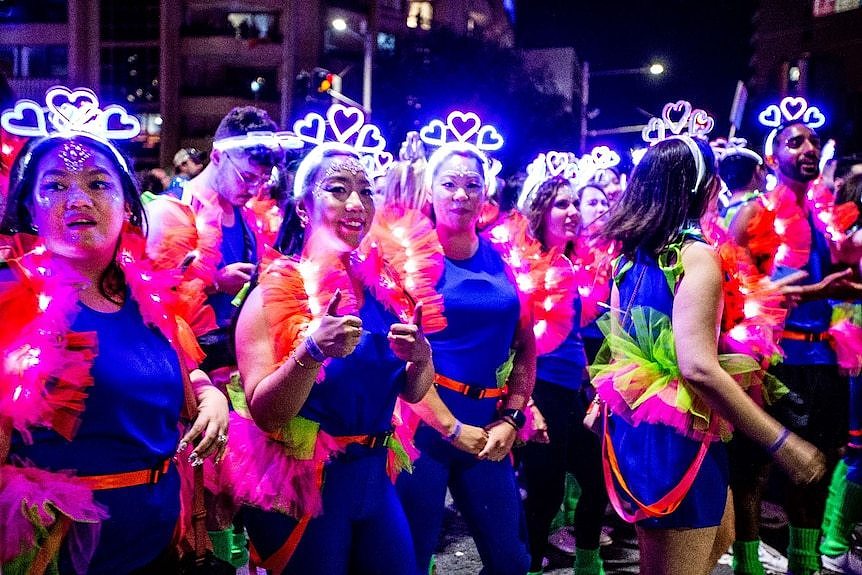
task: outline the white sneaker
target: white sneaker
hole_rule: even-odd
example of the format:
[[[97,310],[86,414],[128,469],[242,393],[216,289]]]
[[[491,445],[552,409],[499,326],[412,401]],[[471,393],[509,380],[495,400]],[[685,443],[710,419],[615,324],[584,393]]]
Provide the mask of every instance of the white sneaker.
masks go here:
[[[770,575],[786,575],[788,568],[788,560],[779,551],[760,540],[758,552],[758,559],[763,566],[766,573]],[[733,562],[733,549],[732,546],[719,558],[718,563],[722,565],[732,566]]]
[[[849,575],[862,575],[862,559],[851,551],[848,551],[836,557],[824,555],[820,556],[824,568],[834,572]]]
[[[575,553],[576,543],[573,531],[570,527],[562,527],[548,537],[548,543],[555,548],[566,555],[574,557]]]
[[[788,560],[779,551],[760,540],[758,552],[758,557],[767,574],[782,575],[786,574],[788,570]]]

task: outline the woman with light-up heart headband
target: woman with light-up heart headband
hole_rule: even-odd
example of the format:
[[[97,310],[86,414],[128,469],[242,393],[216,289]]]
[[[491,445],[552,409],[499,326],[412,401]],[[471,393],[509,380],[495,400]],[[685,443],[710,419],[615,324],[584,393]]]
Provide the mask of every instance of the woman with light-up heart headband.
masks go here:
[[[176,531],[181,513],[180,474],[198,473],[205,457],[224,454],[228,422],[226,398],[196,366],[203,356],[184,317],[193,316],[191,302],[178,301],[176,270],[157,271],[145,255],[144,211],[128,163],[108,138],[126,139],[138,134],[139,123],[118,106],[101,107],[91,90],[56,87],[47,92],[46,105],[24,100],[0,116],[5,131],[36,138],[17,161],[1,232],[12,235],[14,256],[1,271],[0,310],[5,325],[0,340],[0,501],[0,562],[5,573],[40,573],[56,569],[61,573],[169,573],[180,569],[173,546],[175,531],[192,538],[202,557],[207,543],[202,504],[192,507],[190,498],[183,498],[184,519],[196,526]],[[184,435],[180,427],[191,418],[194,422]]]
[[[528,166],[528,178],[524,185],[525,203],[523,209],[531,235],[540,242],[541,256],[527,258],[532,262],[548,261],[544,267],[533,264],[531,274],[537,293],[533,298],[534,328],[537,344],[537,377],[531,409],[538,409],[543,417],[533,414],[537,422],[544,422],[544,436],[536,435],[523,447],[523,477],[527,491],[525,507],[531,557],[531,573],[541,572],[551,522],[563,500],[567,472],[574,475],[581,490],[575,510],[575,575],[602,572],[602,563],[599,554],[599,540],[607,499],[601,473],[600,446],[597,437],[581,425],[593,395],[586,373],[587,360],[581,333],[582,300],[578,282],[584,283],[583,274],[576,274],[571,259],[577,252],[582,232],[581,200],[577,180],[591,178],[592,171],[581,176],[581,161],[566,153],[549,152],[542,154]],[[588,159],[583,165],[592,165]]]
[[[294,125],[295,136],[315,145],[299,165],[277,245],[261,262],[258,285],[252,289],[239,314],[236,329],[237,358],[244,392],[233,398],[232,443],[226,463],[230,465],[235,498],[245,505],[244,517],[254,560],[274,573],[321,574],[375,573],[397,575],[418,573],[404,512],[392,486],[395,475],[412,464],[392,419],[397,398],[414,403],[424,395],[434,378],[430,347],[424,335],[423,307],[402,288],[401,278],[385,260],[369,234],[375,212],[374,193],[365,162],[377,165],[385,144],[377,127],[367,123],[361,110],[335,105],[323,116],[311,113]]]
[[[417,571],[426,572],[440,538],[447,485],[469,526],[487,573],[524,575],[529,569],[529,554],[519,529],[523,513],[509,453],[525,418],[523,413],[535,380],[535,343],[529,304],[520,302],[509,253],[499,253],[497,244],[477,233],[477,224],[494,173],[485,152],[502,147],[502,138],[494,127],[483,123],[474,112],[452,112],[445,121],[434,120],[419,132],[425,145],[437,147],[424,170],[425,188],[429,190],[436,232],[445,255],[445,268],[436,288],[443,298],[445,329],[428,335],[434,354],[435,384],[422,401],[413,407],[422,420],[414,439],[420,454],[412,474],[399,476],[397,488],[409,522],[417,556]]]
[[[727,453],[720,438],[729,434],[731,425],[764,447],[797,482],[814,483],[823,473],[823,454],[768,416],[742,389],[763,377],[758,361],[743,354],[718,354],[723,275],[714,251],[703,241],[698,222],[719,189],[712,152],[701,136],[712,122],[702,110],[694,110],[686,101],[666,106],[662,118],[650,123],[645,133],[653,143],[635,169],[618,207],[611,213],[603,234],[620,243],[622,256],[615,266],[610,313],[604,328],[607,344],[590,370],[598,396],[604,401],[603,470],[610,499],[620,517],[637,524],[642,573],[709,574],[732,539]]]

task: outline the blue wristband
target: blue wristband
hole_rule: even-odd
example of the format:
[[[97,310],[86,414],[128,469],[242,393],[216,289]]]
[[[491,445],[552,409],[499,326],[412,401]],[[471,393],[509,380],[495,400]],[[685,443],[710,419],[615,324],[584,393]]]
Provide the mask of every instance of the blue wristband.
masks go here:
[[[768,451],[771,455],[775,455],[778,451],[785,443],[789,436],[791,432],[787,428],[783,428],[778,437],[774,442],[768,449]]]
[[[323,362],[327,357],[317,344],[311,335],[308,335],[305,340],[306,351],[313,360],[317,362]]]
[[[452,433],[444,437],[444,440],[450,443],[454,442],[460,435],[462,430],[462,425],[460,421],[456,419],[455,422]]]

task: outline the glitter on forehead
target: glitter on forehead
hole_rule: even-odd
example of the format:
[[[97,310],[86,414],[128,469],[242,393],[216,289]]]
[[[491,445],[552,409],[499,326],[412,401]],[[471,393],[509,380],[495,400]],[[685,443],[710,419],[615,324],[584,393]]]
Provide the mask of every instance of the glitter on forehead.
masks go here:
[[[365,171],[362,165],[357,159],[351,157],[340,161],[330,163],[324,173],[324,178],[328,178],[336,176],[342,171],[347,171],[351,173],[351,175],[355,176],[361,173],[364,175]]]
[[[458,168],[454,169],[447,170],[443,173],[444,175],[461,177],[461,178],[470,176],[482,178],[481,174],[475,171],[471,170],[465,170],[462,168]]]
[[[78,143],[73,141],[68,141],[63,144],[60,152],[59,157],[63,162],[67,170],[74,172],[78,172],[82,171],[85,161],[93,156],[85,147]]]

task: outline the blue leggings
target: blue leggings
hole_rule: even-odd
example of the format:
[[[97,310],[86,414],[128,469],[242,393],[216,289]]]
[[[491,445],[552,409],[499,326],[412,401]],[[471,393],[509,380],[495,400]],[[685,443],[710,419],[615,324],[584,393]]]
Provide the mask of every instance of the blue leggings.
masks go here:
[[[530,557],[527,548],[523,511],[512,465],[508,458],[498,462],[479,460],[474,456],[459,450],[442,440],[437,432],[428,426],[421,425],[415,439],[422,456],[415,462],[413,474],[401,474],[396,486],[407,516],[416,550],[417,569],[422,573],[427,572],[430,560],[438,545],[444,512],[447,485],[456,505],[466,522],[484,565],[483,573],[490,575],[524,575],[529,571]]]
[[[845,458],[848,467],[847,480],[862,485],[862,435],[858,435],[862,432],[862,376],[854,376],[849,378],[849,393],[850,397],[849,424],[850,435]]]
[[[404,513],[385,470],[386,450],[379,448],[372,450],[362,447],[357,447],[326,465],[323,492],[323,514],[311,520],[297,548],[285,570],[284,574],[325,574],[414,575],[416,571],[413,547]],[[287,540],[297,523],[295,519],[283,514],[246,507],[242,512],[252,545],[264,561],[275,553]]]

